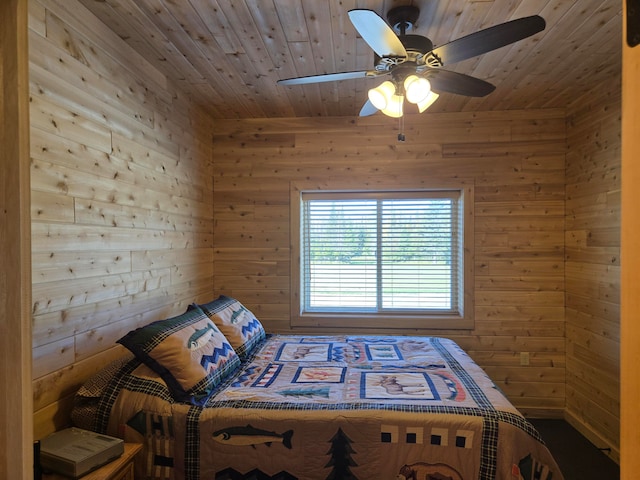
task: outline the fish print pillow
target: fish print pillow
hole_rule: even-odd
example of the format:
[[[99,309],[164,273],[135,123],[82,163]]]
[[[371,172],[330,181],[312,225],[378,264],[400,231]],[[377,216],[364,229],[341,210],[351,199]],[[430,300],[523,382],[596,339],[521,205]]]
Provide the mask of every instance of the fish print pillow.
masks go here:
[[[139,359],[163,378],[175,399],[181,402],[186,402],[196,405],[203,405],[215,387],[240,366],[240,359],[233,348],[211,319],[199,308],[191,308],[182,315],[155,322],[132,331],[117,341],[131,351]]]
[[[227,296],[222,295],[210,303],[198,305],[205,313],[212,320],[225,336],[233,347],[240,358],[245,359],[261,341],[265,340],[266,334],[263,326],[253,313],[245,307],[237,300]]]

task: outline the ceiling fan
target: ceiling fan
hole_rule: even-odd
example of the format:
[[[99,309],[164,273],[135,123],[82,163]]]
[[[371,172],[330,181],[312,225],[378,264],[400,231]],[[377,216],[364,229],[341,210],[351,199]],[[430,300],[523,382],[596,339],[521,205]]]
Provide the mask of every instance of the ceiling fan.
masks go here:
[[[366,9],[353,9],[347,13],[356,30],[375,53],[373,69],[369,70],[315,75],[279,80],[279,85],[297,85],[363,78],[387,78],[382,84],[369,90],[369,98],[360,111],[360,116],[372,115],[379,110],[392,117],[402,117],[404,100],[417,105],[419,112],[426,110],[438,97],[437,91],[475,97],[484,97],[494,90],[495,86],[483,80],[467,75],[442,69],[447,66],[491,51],[526,38],[545,29],[545,20],[537,15],[521,18],[487,28],[434,48],[430,39],[420,35],[408,34],[419,17],[419,8],[415,6],[399,6],[390,10],[387,15],[388,23],[374,11]]]

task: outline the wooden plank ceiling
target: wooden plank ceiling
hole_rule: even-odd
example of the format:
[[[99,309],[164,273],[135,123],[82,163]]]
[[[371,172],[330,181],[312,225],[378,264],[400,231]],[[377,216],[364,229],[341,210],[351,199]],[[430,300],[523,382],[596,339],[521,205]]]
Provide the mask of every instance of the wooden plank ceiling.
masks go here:
[[[373,53],[366,43],[358,36],[346,13],[353,8],[372,9],[385,18],[388,11],[395,6],[413,4],[421,9],[413,33],[426,36],[437,46],[482,29],[517,18],[537,14],[546,19],[547,27],[542,33],[492,52],[458,63],[447,69],[481,78],[496,85],[496,90],[482,99],[443,93],[429,111],[441,112],[563,107],[587,91],[605,82],[620,82],[622,21],[621,0],[330,0],[79,0],[113,31],[178,86],[179,92],[205,107],[215,119],[234,118],[356,116],[367,97],[367,90],[382,80],[361,79],[300,86],[278,86],[276,80],[292,77],[356,70],[370,70],[373,66]]]

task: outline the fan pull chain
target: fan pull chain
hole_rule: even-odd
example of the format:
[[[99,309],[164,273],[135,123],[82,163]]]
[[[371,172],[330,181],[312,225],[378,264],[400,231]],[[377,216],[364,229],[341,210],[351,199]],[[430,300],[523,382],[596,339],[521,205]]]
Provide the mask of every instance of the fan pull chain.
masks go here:
[[[398,121],[399,125],[398,126],[399,130],[398,137],[397,137],[399,142],[403,142],[405,141],[404,128],[404,115],[403,115],[399,117]]]

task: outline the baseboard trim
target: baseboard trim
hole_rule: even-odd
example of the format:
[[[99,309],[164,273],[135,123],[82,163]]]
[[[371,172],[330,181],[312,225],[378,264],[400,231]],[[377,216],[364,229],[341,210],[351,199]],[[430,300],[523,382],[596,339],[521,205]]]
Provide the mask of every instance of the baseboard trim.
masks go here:
[[[620,465],[620,453],[619,446],[613,445],[611,444],[589,426],[585,424],[574,414],[571,411],[565,410],[564,415],[564,420],[568,423],[591,442],[594,445],[606,455],[619,465]]]
[[[531,407],[517,406],[518,410],[527,418],[540,419],[564,419],[564,408],[549,408]]]

